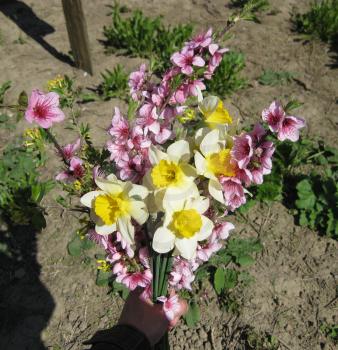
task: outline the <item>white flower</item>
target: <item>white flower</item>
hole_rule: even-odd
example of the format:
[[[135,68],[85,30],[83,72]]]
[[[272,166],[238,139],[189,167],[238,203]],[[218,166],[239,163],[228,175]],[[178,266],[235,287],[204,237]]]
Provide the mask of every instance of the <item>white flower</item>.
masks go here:
[[[163,226],[158,228],[154,235],[152,245],[154,250],[160,253],[167,253],[175,247],[179,254],[184,258],[189,260],[193,258],[196,252],[197,246],[197,242],[207,239],[212,232],[214,225],[212,221],[202,214],[207,211],[209,205],[209,199],[202,197],[191,198],[173,203],[166,208]]]
[[[209,183],[208,188],[210,195],[218,201],[224,204],[224,198],[221,184],[218,179],[219,176],[226,176],[228,177],[235,176],[234,167],[231,162],[231,149],[226,147],[226,142],[224,137],[219,129],[215,129],[205,134],[199,146],[200,152],[196,151],[194,159],[195,161],[195,166],[198,174],[203,176],[209,179]]]
[[[148,198],[148,205],[150,212],[163,211],[166,205],[176,201],[180,201],[184,198],[198,196],[199,194],[196,184],[194,182],[196,175],[196,169],[188,163],[191,155],[188,141],[180,140],[170,145],[167,150],[167,153],[161,152],[158,148],[151,146],[149,150],[149,158],[152,165],[153,166],[144,177],[143,184],[153,192],[153,196]]]
[[[134,227],[131,222],[131,217],[140,225],[145,223],[148,218],[148,212],[145,203],[142,201],[148,196],[148,190],[143,186],[133,184],[130,182],[124,182],[117,179],[115,175],[111,174],[106,179],[96,178],[95,181],[100,190],[90,192],[81,197],[81,203],[91,209],[91,218],[96,224],[95,229],[98,234],[107,235],[115,231],[119,231],[123,237],[129,244],[133,244],[134,240]]]

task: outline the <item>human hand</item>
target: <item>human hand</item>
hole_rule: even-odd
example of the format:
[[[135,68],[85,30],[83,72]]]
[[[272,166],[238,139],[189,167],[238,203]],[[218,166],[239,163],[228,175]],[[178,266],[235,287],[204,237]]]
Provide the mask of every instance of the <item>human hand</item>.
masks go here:
[[[187,301],[179,299],[179,307],[177,307],[170,322],[164,313],[162,304],[154,304],[149,300],[144,300],[139,297],[143,290],[138,289],[131,292],[128,297],[125,304],[118,324],[129,325],[137,329],[144,334],[152,345],[156,344],[168,330],[172,329],[179,321],[181,316],[187,312],[188,308]]]

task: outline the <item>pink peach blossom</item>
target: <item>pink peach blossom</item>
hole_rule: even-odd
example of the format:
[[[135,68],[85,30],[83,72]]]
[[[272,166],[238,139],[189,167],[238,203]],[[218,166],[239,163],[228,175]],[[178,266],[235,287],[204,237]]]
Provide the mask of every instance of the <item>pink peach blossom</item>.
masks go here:
[[[26,110],[25,115],[26,120],[30,123],[35,122],[41,127],[46,129],[51,127],[54,122],[60,122],[64,120],[65,116],[61,109],[59,107],[59,95],[54,92],[50,92],[46,94],[38,90],[33,90],[28,102],[28,106]]]
[[[194,56],[194,51],[192,50],[186,49],[188,50],[183,50],[179,53],[174,53],[171,58],[172,62],[182,69],[181,70],[182,74],[191,75],[193,72],[193,68],[192,66],[202,67],[206,64],[202,57],[198,56]]]
[[[110,135],[114,137],[115,138],[115,142],[121,143],[125,143],[127,141],[129,134],[129,124],[127,120],[122,116],[120,111],[119,108],[115,107],[115,113],[112,119],[112,126],[109,130]]]

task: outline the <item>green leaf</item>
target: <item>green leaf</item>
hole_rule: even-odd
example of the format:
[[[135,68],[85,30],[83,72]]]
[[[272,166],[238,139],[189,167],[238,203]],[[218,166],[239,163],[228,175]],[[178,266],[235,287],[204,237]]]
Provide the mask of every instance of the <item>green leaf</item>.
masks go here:
[[[245,266],[249,266],[253,264],[254,264],[255,260],[256,259],[254,259],[249,255],[243,255],[239,257],[238,257],[237,261],[236,261],[239,265],[244,267]]]
[[[84,238],[80,240],[82,241],[81,247],[83,250],[87,250],[93,248],[95,245],[95,243],[89,239],[85,237]]]
[[[184,316],[184,318],[188,327],[195,327],[198,322],[199,322],[200,318],[200,310],[198,305],[194,300],[189,304],[189,308],[188,311]]]
[[[225,272],[223,268],[219,267],[216,271],[214,275],[214,287],[217,294],[221,294],[222,290],[223,291],[225,283]]]
[[[232,269],[225,269],[225,277],[224,288],[228,289],[232,289],[233,288],[237,285],[238,279],[238,275],[237,271],[236,271]]]
[[[301,211],[300,213],[299,220],[299,224],[302,226],[306,226],[310,223],[309,222],[307,218],[306,212],[305,211]]]
[[[78,235],[76,235],[71,242],[69,242],[67,246],[68,252],[71,256],[80,256],[82,252],[82,241]]]
[[[299,108],[300,107],[304,104],[297,100],[292,100],[288,102],[286,106],[284,106],[285,113],[286,112],[288,113],[295,109]]]
[[[96,285],[101,286],[107,286],[109,284],[112,274],[112,272],[110,271],[97,270]]]

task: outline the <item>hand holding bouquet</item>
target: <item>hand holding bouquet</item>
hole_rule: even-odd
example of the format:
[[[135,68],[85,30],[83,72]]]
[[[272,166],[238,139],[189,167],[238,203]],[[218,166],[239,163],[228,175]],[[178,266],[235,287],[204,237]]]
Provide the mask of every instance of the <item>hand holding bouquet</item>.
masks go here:
[[[33,91],[26,114],[27,122],[35,121],[50,134],[66,167],[57,177],[71,193],[81,195],[81,204],[89,210],[88,237],[104,248],[107,256],[100,267],[112,272],[116,281],[133,291],[139,286],[143,291],[140,297],[162,304],[168,319],[172,319],[179,304],[178,293],[184,289],[190,290],[196,271],[223,247],[234,225],[228,221],[228,215],[245,203],[251,184],[259,185],[271,171],[273,154],[275,149],[270,133],[276,133],[279,140],[298,141],[299,129],[305,126],[304,120],[287,114],[280,103],[276,101],[262,112],[262,119],[267,128],[258,122],[251,131],[240,130],[238,121],[231,116],[219,97],[208,94],[207,85],[228,49],[220,47],[215,41],[216,37],[210,29],[185,44],[181,51],[171,56],[172,67],[166,71],[159,83],[154,82],[153,75],[143,64],[138,71],[131,73],[129,83],[134,118],[129,122],[116,107],[109,133],[111,138],[106,144],[110,155],[109,160],[89,157],[88,153],[93,147],[88,137],[66,146],[61,148],[48,130],[54,122],[61,122],[65,117],[59,106],[59,97],[54,91],[47,94],[37,91]],[[109,173],[107,164],[116,171]],[[167,346],[166,340],[159,346]]]

